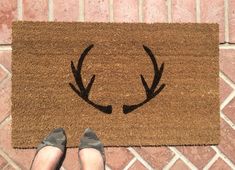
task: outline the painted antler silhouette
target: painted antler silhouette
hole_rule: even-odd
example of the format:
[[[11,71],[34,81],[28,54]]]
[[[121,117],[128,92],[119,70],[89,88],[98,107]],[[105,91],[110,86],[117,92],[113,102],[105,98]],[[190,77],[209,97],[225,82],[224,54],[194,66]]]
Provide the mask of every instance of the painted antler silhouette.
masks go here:
[[[144,87],[146,94],[146,99],[142,102],[137,104],[131,105],[123,105],[123,113],[127,114],[128,113],[134,110],[143,105],[152,99],[162,91],[165,86],[165,84],[162,84],[156,91],[156,88],[159,83],[162,76],[163,71],[164,67],[164,63],[162,63],[160,69],[158,67],[157,62],[154,55],[150,49],[147,46],[143,45],[143,47],[146,52],[151,59],[152,63],[154,67],[154,78],[152,82],[150,89],[146,82],[142,74],[140,75],[142,83]]]
[[[84,50],[80,57],[78,61],[77,68],[77,70],[75,67],[73,61],[71,61],[71,68],[77,85],[79,89],[78,89],[71,83],[69,83],[70,86],[77,94],[79,96],[89,104],[96,108],[97,109],[107,114],[111,114],[112,110],[112,106],[110,105],[104,106],[97,104],[93,102],[89,99],[89,93],[91,89],[93,83],[95,79],[95,75],[93,75],[90,81],[87,86],[88,87],[84,87],[81,75],[81,70],[83,62],[85,58],[88,53],[94,46],[95,45],[91,44]]]

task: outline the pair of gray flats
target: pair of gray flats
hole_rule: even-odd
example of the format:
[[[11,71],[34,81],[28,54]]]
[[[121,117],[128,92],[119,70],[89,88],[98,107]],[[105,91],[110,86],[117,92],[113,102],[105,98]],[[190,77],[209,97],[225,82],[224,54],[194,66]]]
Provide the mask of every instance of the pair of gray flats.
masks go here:
[[[43,141],[38,145],[37,150],[35,156],[36,156],[39,151],[44,147],[47,146],[51,146],[59,148],[64,154],[59,163],[58,164],[56,169],[60,169],[61,166],[65,157],[66,152],[66,148],[67,138],[65,132],[63,128],[56,128],[58,129],[54,129],[45,139],[44,137]],[[84,132],[83,136],[81,137],[79,145],[78,144],[79,150],[81,150],[85,148],[93,148],[97,150],[101,153],[102,156],[104,161],[104,166],[105,164],[105,160],[104,147],[103,145],[95,133],[89,128],[87,128]]]

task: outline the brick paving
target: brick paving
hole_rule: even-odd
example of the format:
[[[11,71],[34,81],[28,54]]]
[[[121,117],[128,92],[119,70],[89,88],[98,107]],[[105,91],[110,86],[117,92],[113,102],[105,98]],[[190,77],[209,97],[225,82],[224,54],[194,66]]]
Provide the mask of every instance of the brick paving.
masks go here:
[[[218,23],[220,27],[220,92],[221,114],[221,140],[219,146],[193,146],[161,147],[110,147],[105,149],[107,160],[107,169],[117,170],[122,169],[136,170],[163,169],[178,169],[182,170],[187,169],[235,169],[235,67],[235,0],[135,0],[65,0],[0,0],[0,169],[29,169],[30,163],[36,150],[30,149],[23,150],[13,149],[11,145],[11,89],[11,31],[12,21],[17,20],[44,21],[73,21],[106,22],[145,22],[149,23],[158,22],[197,22]],[[67,170],[79,169],[79,163],[77,160],[77,149],[68,149],[66,159],[62,167]]]

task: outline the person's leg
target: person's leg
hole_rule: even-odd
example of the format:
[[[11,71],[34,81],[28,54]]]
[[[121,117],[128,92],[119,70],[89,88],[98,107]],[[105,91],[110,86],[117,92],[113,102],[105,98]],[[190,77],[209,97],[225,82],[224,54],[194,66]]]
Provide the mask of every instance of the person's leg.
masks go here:
[[[91,148],[86,148],[79,151],[79,158],[81,163],[82,169],[83,170],[104,170],[104,162],[102,157],[99,151],[95,149]]]
[[[32,166],[32,170],[52,170],[56,169],[58,163],[63,155],[62,151],[59,149],[55,147],[51,146],[47,146],[43,148],[37,153],[37,154],[35,158]]]
[[[80,141],[78,154],[81,164],[83,170],[104,170],[105,168],[105,158],[103,145],[100,141],[96,135],[91,129],[87,128],[84,133]]]
[[[50,133],[38,146],[37,151],[34,158],[30,169],[35,170],[50,170],[59,169],[61,165],[65,155],[65,152],[67,140],[66,135],[63,129],[61,128],[57,128]]]

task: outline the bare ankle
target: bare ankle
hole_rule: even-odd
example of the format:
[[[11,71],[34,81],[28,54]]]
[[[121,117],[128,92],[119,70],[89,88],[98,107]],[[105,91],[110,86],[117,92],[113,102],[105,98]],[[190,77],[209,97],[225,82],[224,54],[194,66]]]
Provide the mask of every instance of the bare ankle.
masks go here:
[[[79,151],[79,157],[81,164],[83,170],[104,170],[104,162],[101,154],[98,150],[91,148],[86,148]]]
[[[49,146],[45,146],[47,147],[42,148],[37,154],[35,158],[32,166],[32,170],[46,170],[55,169],[59,161],[63,154],[61,150],[55,147]]]

